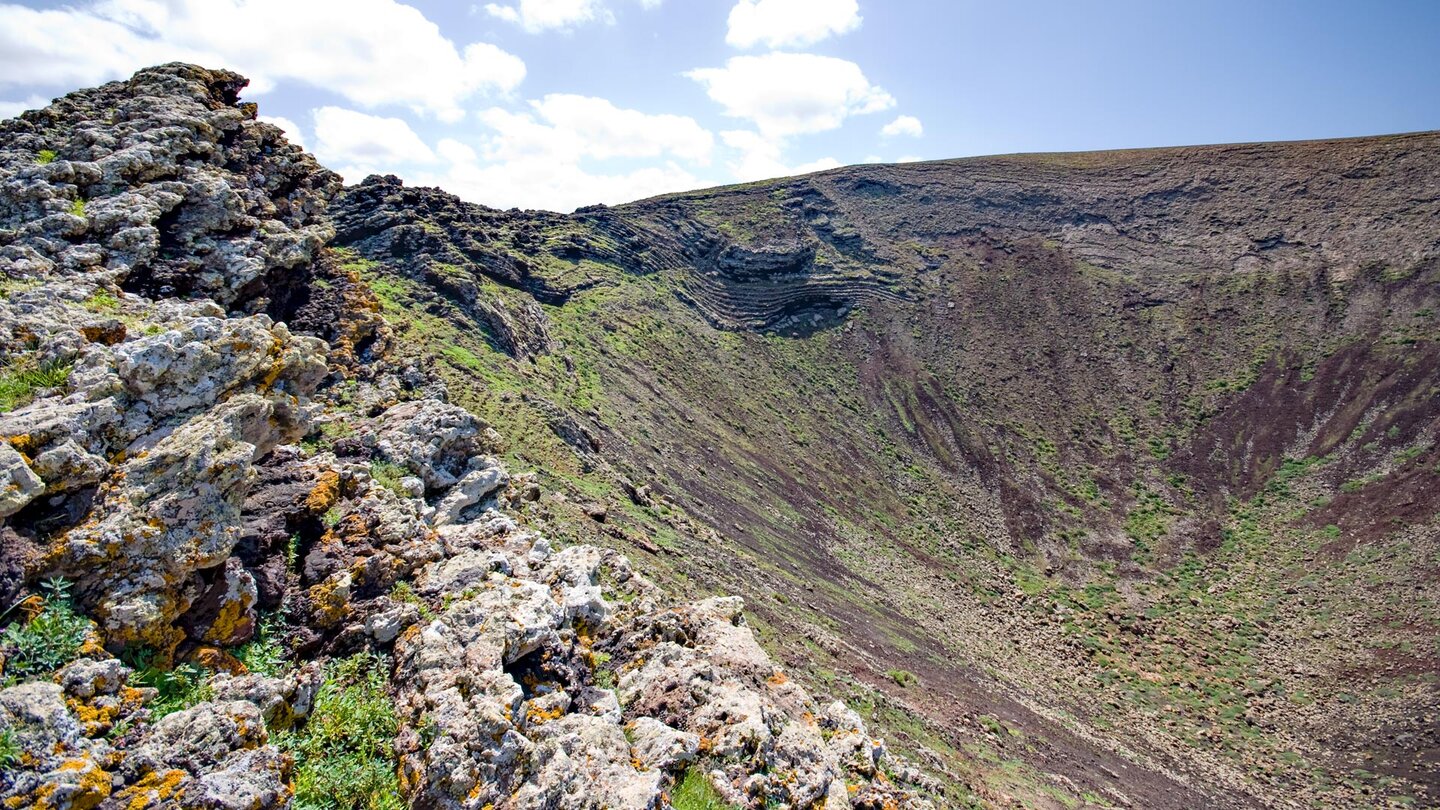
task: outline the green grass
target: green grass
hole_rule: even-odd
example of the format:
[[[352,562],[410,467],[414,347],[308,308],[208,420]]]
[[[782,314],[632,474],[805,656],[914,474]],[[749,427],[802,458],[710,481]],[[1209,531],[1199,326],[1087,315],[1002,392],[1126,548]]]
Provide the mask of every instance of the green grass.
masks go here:
[[[84,218],[86,215],[86,203],[84,199],[77,199],[71,203],[70,213],[75,216]]]
[[[0,413],[9,412],[32,402],[39,391],[65,386],[72,368],[70,364],[52,361],[38,364],[32,358],[26,357],[12,361],[0,370]]]
[[[906,670],[900,669],[891,669],[885,674],[897,684],[907,688],[917,682],[917,677],[912,673]]]
[[[116,296],[103,288],[93,293],[83,304],[88,310],[95,312],[115,312],[121,308],[121,302]],[[83,216],[83,202],[80,211],[77,215]]]
[[[712,785],[703,770],[697,767],[692,767],[687,770],[670,795],[670,802],[674,810],[740,810],[737,806],[725,802]]]
[[[36,163],[42,165],[51,163],[58,158],[58,154],[55,150],[47,149],[41,149],[36,156]]]
[[[387,659],[362,653],[331,662],[309,718],[295,730],[275,734],[274,742],[295,758],[295,807],[299,810],[398,810],[402,809],[393,745],[399,727],[387,688]]]
[[[90,622],[75,611],[68,595],[68,584],[58,579],[45,583],[46,594],[43,606],[39,613],[29,621],[12,623],[0,635],[0,649],[4,649],[6,659],[4,675],[8,683],[45,677],[77,658],[89,630]]]

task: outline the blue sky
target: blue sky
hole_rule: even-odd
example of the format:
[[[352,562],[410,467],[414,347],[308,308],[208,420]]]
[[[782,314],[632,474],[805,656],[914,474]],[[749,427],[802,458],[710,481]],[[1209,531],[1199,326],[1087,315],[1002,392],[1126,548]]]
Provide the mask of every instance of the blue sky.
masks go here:
[[[126,76],[141,66],[178,59],[237,69],[255,80],[246,96],[352,183],[373,171],[397,173],[409,182],[439,185],[477,203],[559,209],[860,162],[947,158],[983,154],[1349,136],[1440,128],[1440,3],[1432,0],[1191,2],[828,0],[498,0],[478,3],[417,0],[76,0],[0,4],[0,118],[77,87]]]

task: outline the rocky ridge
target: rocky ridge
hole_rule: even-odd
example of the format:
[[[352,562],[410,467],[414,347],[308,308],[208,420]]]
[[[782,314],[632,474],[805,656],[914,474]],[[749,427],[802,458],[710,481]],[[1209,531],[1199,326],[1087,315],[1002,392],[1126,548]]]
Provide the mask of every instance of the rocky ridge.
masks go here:
[[[0,417],[0,487],[7,629],[0,642],[8,680],[0,695],[0,801],[12,808],[287,807],[306,786],[305,738],[321,733],[343,677],[327,662],[369,651],[393,706],[393,735],[377,756],[395,790],[372,792],[368,807],[665,807],[682,780],[737,806],[923,807],[934,782],[891,756],[844,704],[820,705],[757,645],[736,598],[677,603],[614,551],[543,536],[527,527],[543,493],[533,475],[512,475],[495,456],[506,439],[446,398],[443,382],[385,359],[386,329],[358,276],[321,250],[333,231],[326,210],[339,182],[237,100],[245,79],[227,72],[168,64],[0,123],[0,318],[7,403]],[[516,354],[545,349],[543,314],[477,309]],[[35,638],[67,611],[89,618],[58,669],[39,668]],[[281,616],[278,661],[247,672],[264,614]],[[154,671],[199,671],[196,689],[161,716],[173,682]],[[505,280],[536,293],[563,296],[563,284],[516,269]],[[57,578],[72,584],[42,600],[36,584]]]

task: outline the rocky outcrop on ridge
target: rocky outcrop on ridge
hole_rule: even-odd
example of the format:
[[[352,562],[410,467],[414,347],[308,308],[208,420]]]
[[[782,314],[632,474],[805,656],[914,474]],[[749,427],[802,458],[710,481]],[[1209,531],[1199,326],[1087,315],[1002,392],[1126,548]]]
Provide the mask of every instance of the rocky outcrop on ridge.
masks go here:
[[[531,475],[513,475],[493,455],[505,438],[445,398],[444,386],[415,368],[389,365],[373,302],[354,273],[320,250],[332,232],[325,211],[338,181],[238,101],[239,75],[167,64],[0,124],[0,350],[6,397],[0,419],[0,537],[9,625],[1,635],[0,800],[6,808],[288,808],[322,762],[302,743],[311,722],[324,727],[340,682],[328,660],[370,654],[393,713],[393,736],[369,754],[394,787],[370,794],[371,807],[663,808],[683,777],[736,806],[923,807],[927,778],[890,757],[852,710],[817,703],[758,647],[736,598],[677,603],[615,552],[541,536],[526,525],[540,491]],[[517,354],[544,349],[543,314],[531,322],[494,309],[496,330]],[[65,596],[36,596],[42,580],[70,582]],[[59,649],[74,660],[47,671],[37,663]],[[384,237],[406,245],[403,226]]]

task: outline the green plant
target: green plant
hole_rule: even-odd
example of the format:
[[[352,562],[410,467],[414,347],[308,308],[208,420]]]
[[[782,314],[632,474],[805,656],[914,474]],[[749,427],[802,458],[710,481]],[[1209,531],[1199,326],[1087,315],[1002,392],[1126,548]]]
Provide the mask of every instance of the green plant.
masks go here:
[[[68,594],[69,584],[59,579],[52,579],[42,585],[46,593],[41,610],[30,621],[12,623],[0,636],[0,646],[7,651],[5,673],[7,681],[28,680],[48,675],[78,657],[89,630],[90,622],[75,611]]]
[[[157,695],[147,706],[152,722],[210,699],[214,693],[209,684],[210,672],[197,664],[185,663],[168,669],[155,663],[155,651],[151,650],[128,651],[122,658],[134,671],[130,679],[131,684],[152,688],[157,691]]]
[[[435,614],[428,604],[416,593],[410,582],[406,581],[397,581],[392,587],[390,593],[391,598],[399,602],[416,605],[422,620],[429,621],[435,619]]]
[[[322,522],[328,528],[332,528],[338,525],[344,517],[344,512],[338,507],[330,507],[322,516]]]
[[[121,303],[119,299],[107,290],[100,289],[95,292],[84,302],[84,306],[90,311],[99,312],[112,312],[120,309]]]
[[[16,359],[0,370],[0,413],[7,412],[28,404],[33,400],[38,391],[62,387],[66,382],[72,369],[70,364],[53,361],[37,363],[31,357]]]
[[[401,497],[408,497],[409,495],[399,483],[408,473],[407,469],[392,462],[380,460],[371,462],[370,471],[372,479],[379,485]]]
[[[674,810],[738,810],[737,806],[727,803],[710,782],[708,777],[700,767],[692,767],[687,769],[670,795],[670,802]]]
[[[55,150],[47,149],[42,149],[37,154],[35,162],[42,165],[51,163],[58,158],[58,154]]]
[[[392,701],[386,691],[388,662],[381,656],[363,653],[331,662],[309,718],[298,729],[277,734],[274,738],[277,744],[295,758],[295,807],[304,810],[398,810],[402,809],[393,746],[398,727]]]
[[[70,213],[75,216],[84,218],[86,215],[86,203],[84,199],[77,199],[71,203]]]
[[[281,675],[289,669],[286,650],[280,638],[283,625],[278,615],[272,614],[263,617],[253,638],[235,650],[235,657],[249,672],[270,677]]]
[[[0,731],[0,766],[9,767],[15,764],[19,761],[21,750],[14,728],[8,727]]]
[[[918,680],[914,674],[906,670],[900,669],[891,669],[885,674],[897,684],[907,688]]]

